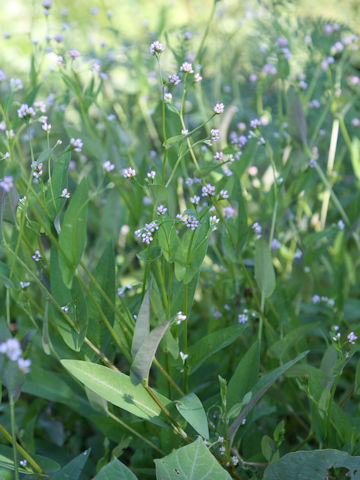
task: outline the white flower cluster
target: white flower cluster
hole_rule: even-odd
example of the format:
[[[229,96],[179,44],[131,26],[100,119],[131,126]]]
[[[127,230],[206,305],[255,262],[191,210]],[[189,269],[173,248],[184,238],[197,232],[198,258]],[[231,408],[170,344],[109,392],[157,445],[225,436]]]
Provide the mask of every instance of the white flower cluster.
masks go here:
[[[11,338],[6,341],[0,344],[0,353],[6,355],[10,361],[17,362],[19,370],[24,374],[29,373],[31,364],[31,360],[22,358],[22,351],[21,346],[19,342],[16,338]]]
[[[81,139],[80,138],[74,139],[76,138],[71,138],[70,143],[71,148],[75,151],[80,153],[82,151],[83,143]]]
[[[148,246],[153,240],[153,235],[159,228],[159,227],[155,221],[154,221],[149,224],[145,224],[145,226],[141,229],[139,229],[135,231],[135,235],[137,238],[141,238],[142,242],[147,244]]]
[[[154,55],[161,54],[165,49],[165,47],[160,41],[156,40],[150,46],[150,54],[156,56]]]
[[[33,107],[30,107],[26,104],[22,104],[18,110],[17,111],[18,117],[22,119],[28,119],[35,116],[36,114],[36,113]]]

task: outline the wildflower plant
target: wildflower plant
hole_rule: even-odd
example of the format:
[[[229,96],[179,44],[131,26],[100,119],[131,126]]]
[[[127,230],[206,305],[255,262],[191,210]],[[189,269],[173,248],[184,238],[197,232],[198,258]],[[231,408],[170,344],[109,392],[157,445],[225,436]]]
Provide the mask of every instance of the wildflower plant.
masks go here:
[[[295,15],[290,2],[265,2],[257,9],[216,1],[199,16],[194,32],[185,21],[184,1],[161,12],[165,24],[145,23],[131,36],[118,26],[121,6],[105,12],[97,3],[83,13],[92,29],[91,39],[86,25],[48,0],[36,7],[47,32],[43,39],[28,39],[32,50],[30,75],[12,63],[0,65],[0,302],[0,377],[3,387],[0,417],[0,477],[13,470],[15,478],[94,479],[141,478],[158,479],[257,479],[300,478],[301,469],[335,479],[345,469],[354,479],[359,468],[359,282],[357,271],[359,253],[360,115],[358,61],[359,39],[349,26]],[[18,40],[10,35],[2,40],[14,46]],[[154,4],[152,15],[161,16]]]

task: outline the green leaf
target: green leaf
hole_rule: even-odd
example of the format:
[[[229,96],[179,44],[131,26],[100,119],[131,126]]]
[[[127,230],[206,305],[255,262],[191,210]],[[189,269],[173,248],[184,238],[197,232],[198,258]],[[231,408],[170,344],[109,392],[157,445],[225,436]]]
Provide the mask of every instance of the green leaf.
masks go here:
[[[88,459],[91,449],[85,451],[81,454],[76,457],[72,460],[66,465],[56,475],[52,477],[52,480],[78,480]]]
[[[204,222],[194,231],[188,230],[185,234],[180,242],[175,255],[175,276],[178,281],[182,281],[186,284],[190,282],[194,276],[199,271],[207,251],[208,245],[208,237],[209,227],[208,222]]]
[[[178,109],[176,107],[169,103],[166,104],[166,105],[169,110],[174,113],[178,115],[180,115],[180,113]]]
[[[266,298],[270,296],[273,292],[275,288],[276,284],[275,274],[271,256],[270,250],[268,245],[263,238],[256,241],[255,260],[255,276],[263,297]]]
[[[238,417],[231,425],[228,432],[229,438],[233,439],[237,431],[242,422],[255,405],[262,397],[278,378],[283,374],[293,365],[299,361],[307,355],[309,351],[305,351],[299,355],[294,359],[281,366],[269,373],[263,376],[254,386],[251,391],[253,396],[248,404],[241,413]]]
[[[294,141],[301,145],[305,145],[307,142],[307,132],[306,121],[298,94],[294,87],[290,87],[287,93],[287,110],[288,118],[289,132]]]
[[[36,365],[32,365],[29,373],[25,378],[25,382],[22,389],[23,392],[54,402],[59,402],[65,404],[76,403],[76,398],[71,388],[64,382],[59,374],[42,368]]]
[[[132,471],[125,466],[125,465],[115,458],[111,462],[101,469],[99,473],[94,477],[94,480],[137,480],[137,478]]]
[[[179,412],[183,417],[194,429],[197,432],[203,437],[208,440],[209,438],[209,433],[207,417],[203,406],[200,400],[193,392],[175,401],[176,407]]]
[[[162,203],[168,203],[168,189],[163,185],[156,184],[152,184],[148,186],[150,193],[150,195],[155,205]]]
[[[115,255],[113,243],[110,239],[106,244],[102,255],[99,260],[95,269],[93,275],[100,286],[114,305],[116,293],[115,284]],[[94,340],[97,345],[101,345],[103,325],[103,321],[99,321],[99,312],[95,307],[93,302],[89,302],[89,329],[88,329],[90,338]],[[114,311],[98,289],[94,288],[92,293],[93,297],[112,326],[114,319]]]
[[[67,174],[71,156],[71,152],[65,152],[57,159],[54,168],[52,172],[51,181],[46,194],[46,203],[47,209],[50,214],[52,219],[54,219],[60,210],[60,208],[66,203],[66,199],[61,197],[62,190],[67,187]]]
[[[231,476],[223,469],[214,457],[203,443],[203,440],[199,437],[196,441],[189,445],[176,450],[164,458],[155,460],[156,470],[156,476],[157,480],[199,480],[203,479],[212,480],[231,480]]]
[[[150,263],[161,257],[162,252],[161,247],[162,246],[157,245],[153,245],[149,247],[147,247],[137,254],[138,259],[145,262],[146,263]]]
[[[247,325],[236,325],[215,331],[202,338],[197,342],[189,347],[188,351],[189,357],[189,362],[191,366],[191,373],[193,373],[211,356],[234,342],[243,332],[246,326]]]
[[[13,288],[14,286],[12,282],[11,282],[9,278],[10,274],[10,267],[6,264],[0,261],[0,279],[7,288]]]
[[[150,332],[150,302],[151,282],[149,287],[145,294],[137,317],[135,325],[132,343],[131,350],[131,354],[133,359],[134,359],[138,351],[145,340],[148,336]]]
[[[164,426],[164,422],[160,420],[161,410],[157,404],[146,391],[142,385],[134,385],[129,376],[100,365],[89,362],[72,360],[62,360],[61,362],[66,369],[86,386],[103,398],[112,404],[117,406],[139,417]],[[155,391],[156,395],[165,406],[169,406],[171,402],[165,397]]]
[[[302,326],[294,329],[288,334],[279,340],[272,344],[268,350],[268,354],[273,357],[280,359],[294,346],[302,339],[307,332],[319,326],[321,324],[320,323],[313,323]]]
[[[167,262],[172,263],[174,262],[176,251],[178,247],[179,243],[179,239],[176,230],[176,221],[164,221],[160,227],[157,233],[157,238],[162,250],[162,253]]]
[[[64,253],[59,255],[59,264],[64,283],[67,287],[71,288],[73,278],[77,267],[81,259],[85,247],[86,239],[87,208],[88,200],[88,187],[86,178],[84,178],[76,190],[71,199],[64,216],[59,237],[59,243]]]
[[[360,139],[356,137],[354,137],[351,144],[351,158],[353,170],[355,174],[356,178],[360,180]]]
[[[257,340],[245,354],[241,359],[234,373],[229,382],[227,389],[227,405],[229,410],[234,405],[242,400],[246,393],[249,392],[256,382],[258,380],[260,356],[259,344]]]
[[[287,454],[277,461],[268,466],[264,474],[263,480],[287,480],[291,479],[302,480],[326,480],[328,477],[328,470],[334,468],[345,468],[350,471],[345,475],[352,480],[360,480],[360,456],[351,456],[346,452],[333,449],[324,449],[326,450],[303,451],[299,451]]]
[[[168,327],[170,324],[170,319],[165,323],[155,328],[147,337],[137,351],[133,362],[130,371],[130,377],[135,385],[139,383],[143,380],[148,378],[149,372],[157,350],[159,344]]]
[[[4,445],[0,445],[0,467],[10,470],[14,470],[13,451],[12,447],[9,447]],[[60,465],[56,462],[49,458],[34,454],[32,457],[45,472],[49,474],[56,472],[60,469]],[[22,474],[30,474],[31,472],[20,467],[19,470]],[[19,453],[19,461],[25,458]]]

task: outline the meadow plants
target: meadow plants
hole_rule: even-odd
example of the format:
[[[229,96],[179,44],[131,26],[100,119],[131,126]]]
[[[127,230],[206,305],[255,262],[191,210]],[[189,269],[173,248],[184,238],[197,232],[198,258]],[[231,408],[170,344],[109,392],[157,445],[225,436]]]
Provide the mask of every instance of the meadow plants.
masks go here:
[[[87,14],[97,33],[103,33],[101,22],[106,26],[107,41],[84,42],[74,18],[48,1],[42,3],[45,40],[31,40],[30,71],[18,73],[15,65],[0,64],[0,300],[0,379],[3,385],[0,418],[0,478],[96,479],[219,480],[233,479],[360,478],[359,345],[359,298],[360,114],[359,37],[345,25],[298,15],[293,2],[261,2],[246,9],[231,2],[214,1],[196,28],[170,21],[165,9],[157,29],[145,28],[128,43],[110,12],[93,7]],[[181,5],[168,7],[174,14]]]

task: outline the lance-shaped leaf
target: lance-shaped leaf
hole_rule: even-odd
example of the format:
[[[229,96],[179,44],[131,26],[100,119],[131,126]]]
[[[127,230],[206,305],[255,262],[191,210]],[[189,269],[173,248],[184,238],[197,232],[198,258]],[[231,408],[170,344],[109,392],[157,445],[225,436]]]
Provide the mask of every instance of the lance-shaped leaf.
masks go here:
[[[306,121],[298,94],[294,87],[290,87],[287,93],[287,108],[288,118],[289,132],[291,136],[296,142],[302,146],[307,143],[307,132]]]
[[[137,480],[137,478],[131,470],[118,460],[115,457],[111,462],[101,469],[99,473],[94,477],[94,480],[114,480],[118,479],[125,480]]]
[[[202,479],[211,480],[231,480],[231,476],[222,467],[204,444],[200,436],[196,441],[189,445],[176,450],[164,458],[155,460],[156,468],[156,476],[157,480],[198,480]]]
[[[231,344],[240,336],[246,327],[246,325],[234,325],[211,333],[202,338],[197,342],[189,347],[188,351],[189,357],[189,362],[191,366],[191,373],[193,373],[211,356]]]
[[[85,451],[76,457],[63,467],[56,475],[52,477],[55,480],[78,480],[81,474],[90,454],[91,450],[90,449]]]
[[[266,298],[270,296],[273,292],[275,288],[276,284],[274,268],[272,262],[270,250],[268,245],[262,237],[256,242],[255,259],[255,276],[263,297]]]
[[[57,159],[51,177],[51,181],[46,194],[46,199],[47,209],[50,214],[52,219],[57,215],[61,207],[65,204],[66,200],[65,198],[61,197],[62,190],[67,187],[67,174],[71,156],[71,152],[65,152]]]
[[[280,376],[284,373],[293,365],[299,361],[307,355],[308,351],[305,351],[292,360],[274,370],[260,379],[251,390],[252,396],[250,401],[229,428],[228,433],[230,439],[233,439],[239,427],[243,421],[252,409],[260,399]]]
[[[155,356],[158,346],[168,327],[170,323],[170,319],[165,323],[155,328],[150,334],[144,341],[138,350],[135,356],[130,372],[130,377],[132,381],[135,385],[139,383],[143,380],[148,378],[149,373],[151,365]]]
[[[209,439],[209,433],[207,417],[203,406],[200,400],[194,393],[190,393],[175,402],[177,409],[182,416],[200,435],[206,439]]]
[[[145,340],[148,336],[150,332],[150,302],[151,282],[147,291],[144,296],[136,321],[133,337],[131,350],[132,358],[134,359],[139,349]]]
[[[76,269],[79,263],[85,247],[86,241],[87,208],[88,200],[88,189],[87,180],[84,178],[76,190],[70,201],[69,205],[64,216],[59,237],[59,243],[64,253],[59,255],[59,264],[64,284],[69,288],[71,288],[73,277]]]
[[[160,420],[161,409],[141,384],[139,385],[134,385],[129,376],[104,366],[89,362],[73,360],[62,360],[61,362],[67,370],[87,387],[112,404],[117,406],[139,417],[163,426],[164,422]],[[170,400],[156,392],[156,395],[164,406],[170,406]]]
[[[345,476],[353,480],[360,480],[360,456],[352,456],[346,452],[333,449],[324,449],[326,450],[303,451],[299,451],[287,454],[277,461],[268,466],[264,474],[263,480],[286,480],[291,479],[306,480],[311,478],[313,480],[326,480],[328,478],[328,470],[335,468],[344,468],[348,470]]]

